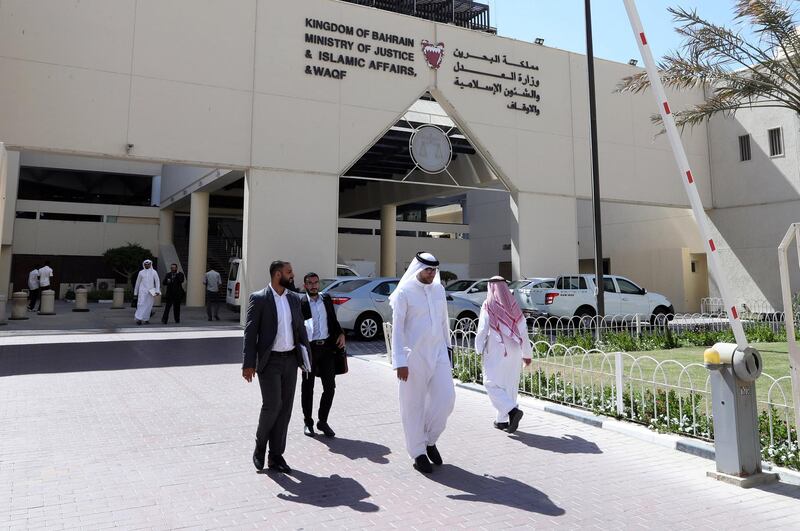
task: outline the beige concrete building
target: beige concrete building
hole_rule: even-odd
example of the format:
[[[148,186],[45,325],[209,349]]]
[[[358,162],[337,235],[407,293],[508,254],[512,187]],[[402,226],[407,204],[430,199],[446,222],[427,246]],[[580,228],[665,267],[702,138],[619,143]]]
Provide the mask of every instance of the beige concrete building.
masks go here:
[[[189,276],[189,305],[202,302],[201,269],[234,254],[244,258],[244,295],[266,284],[268,263],[277,258],[291,259],[296,269],[333,277],[337,263],[351,263],[377,274],[395,274],[418,248],[431,249],[458,275],[552,276],[585,268],[592,256],[586,63],[585,56],[494,35],[486,10],[461,12],[467,1],[447,0],[453,15],[443,23],[421,8],[416,16],[371,7],[372,2],[328,0],[250,0],[224,1],[88,0],[78,2],[8,0],[0,4],[0,138],[11,152],[0,266],[2,291],[33,261],[49,256],[97,257],[109,247],[135,241],[152,250],[161,265],[178,260]],[[702,246],[666,140],[649,122],[654,107],[650,95],[619,95],[613,88],[636,67],[600,60],[596,64],[605,249],[611,269],[671,298],[677,310],[696,311],[710,287]],[[704,203],[727,245],[725,261],[743,296],[780,300],[771,262],[765,259],[792,218],[798,197],[795,144],[796,117],[754,114],[738,121],[719,120],[684,133],[683,139]],[[756,150],[773,121],[784,129],[784,155],[767,157]],[[434,160],[443,144],[453,151],[447,171],[427,173],[418,160]],[[750,130],[753,140],[752,164],[738,165],[737,137]],[[702,101],[704,94],[699,90],[669,94],[673,109]],[[410,150],[411,137],[428,124],[439,126],[439,137]],[[121,190],[96,192],[101,183],[114,181]],[[72,185],[62,173],[65,169],[81,172]]]

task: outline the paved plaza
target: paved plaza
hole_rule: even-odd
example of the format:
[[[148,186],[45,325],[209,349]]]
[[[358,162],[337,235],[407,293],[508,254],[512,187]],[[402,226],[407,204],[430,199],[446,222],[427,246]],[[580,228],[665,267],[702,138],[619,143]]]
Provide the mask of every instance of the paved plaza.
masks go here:
[[[299,385],[286,457],[295,472],[290,476],[256,472],[250,462],[260,399],[257,384],[245,384],[240,375],[240,338],[214,336],[206,338],[151,341],[146,333],[137,341],[2,346],[0,355],[0,528],[184,528],[325,529],[329,528],[428,529],[529,527],[533,528],[784,529],[800,527],[800,488],[781,484],[760,489],[742,490],[704,477],[712,462],[529,408],[517,434],[510,436],[491,428],[492,412],[486,395],[458,388],[456,408],[439,446],[446,464],[427,477],[413,470],[403,447],[394,374],[378,355],[351,357],[349,374],[340,377],[330,422],[338,436],[333,439],[304,437],[299,406]]]

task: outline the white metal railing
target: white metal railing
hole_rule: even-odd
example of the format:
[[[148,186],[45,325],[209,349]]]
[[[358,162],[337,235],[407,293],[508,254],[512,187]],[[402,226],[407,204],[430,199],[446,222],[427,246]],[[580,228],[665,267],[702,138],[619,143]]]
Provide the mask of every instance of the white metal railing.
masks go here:
[[[709,371],[700,363],[683,363],[673,359],[660,359],[647,355],[636,356],[623,352],[610,352],[531,339],[534,356],[533,363],[524,368],[519,387],[521,393],[647,425],[654,430],[673,432],[706,440],[713,440]],[[763,455],[778,464],[800,465],[800,443],[796,429],[789,376],[775,377],[764,373],[757,383],[759,412],[761,416]],[[463,381],[482,383],[482,363],[474,348],[475,331],[472,325],[455,323],[451,332],[451,341],[454,348],[453,364],[455,376]],[[383,323],[387,352],[391,358],[391,323]]]
[[[740,313],[761,314],[767,314],[776,313],[775,309],[769,301],[762,299],[758,300],[750,300],[737,304],[737,309]],[[727,316],[724,303],[722,299],[718,297],[706,297],[701,299],[700,306],[700,313],[704,314],[719,315]]]
[[[693,314],[662,314],[650,317],[633,314],[600,317],[596,316],[587,316],[579,318],[541,317],[528,320],[533,334],[554,340],[560,336],[574,336],[582,334],[591,334],[601,341],[605,334],[622,332],[638,338],[646,334],[659,334],[702,331],[725,332],[731,330],[729,319],[722,315],[711,313],[697,313]],[[776,335],[785,333],[784,315],[780,313],[758,313],[742,312],[739,317],[746,332],[771,330]]]

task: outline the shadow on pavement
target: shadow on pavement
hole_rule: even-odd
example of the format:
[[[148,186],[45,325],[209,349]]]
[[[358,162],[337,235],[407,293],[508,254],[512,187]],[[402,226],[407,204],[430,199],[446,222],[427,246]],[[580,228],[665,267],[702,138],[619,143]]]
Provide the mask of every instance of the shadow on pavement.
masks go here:
[[[800,500],[800,486],[783,483],[776,483],[769,485],[754,487],[755,489],[770,493],[780,495],[789,498]]]
[[[518,431],[510,435],[510,439],[518,441],[530,447],[562,454],[601,454],[602,452],[595,443],[574,435],[565,435],[561,437],[554,437],[523,432]]]
[[[0,347],[0,376],[73,372],[116,370],[242,363],[242,338],[229,338],[187,339],[155,341],[132,341],[39,345],[17,345]]]
[[[426,478],[455,490],[461,491],[466,494],[447,495],[450,499],[458,500],[489,503],[551,516],[559,516],[565,514],[565,510],[554,504],[546,494],[530,486],[512,478],[476,474],[452,465],[446,464],[436,468],[433,473],[425,476]]]
[[[367,441],[347,439],[338,437],[330,438],[318,435],[315,439],[328,447],[330,452],[341,455],[352,460],[362,459],[363,458],[377,464],[388,464],[389,460],[386,456],[391,453],[391,449],[383,445]]]
[[[276,495],[283,500],[325,508],[344,506],[359,512],[378,512],[379,506],[363,500],[371,496],[362,485],[355,480],[334,474],[329,477],[318,477],[295,469],[291,475],[272,473],[266,474],[287,492]]]

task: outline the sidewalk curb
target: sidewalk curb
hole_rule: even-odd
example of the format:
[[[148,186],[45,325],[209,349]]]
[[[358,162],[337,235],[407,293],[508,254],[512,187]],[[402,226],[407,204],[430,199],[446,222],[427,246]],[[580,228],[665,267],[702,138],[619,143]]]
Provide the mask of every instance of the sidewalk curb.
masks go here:
[[[642,425],[632,423],[594,414],[588,411],[549,402],[529,396],[520,394],[519,399],[520,404],[528,408],[561,416],[599,428],[607,430],[673,450],[686,453],[709,460],[714,460],[715,456],[714,444],[673,434],[655,432]],[[791,485],[800,486],[800,472],[780,467],[762,460],[762,470],[777,473],[780,482]],[[485,388],[481,385],[473,383],[464,383],[456,381],[456,387],[480,393],[486,394]]]

